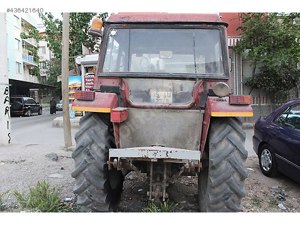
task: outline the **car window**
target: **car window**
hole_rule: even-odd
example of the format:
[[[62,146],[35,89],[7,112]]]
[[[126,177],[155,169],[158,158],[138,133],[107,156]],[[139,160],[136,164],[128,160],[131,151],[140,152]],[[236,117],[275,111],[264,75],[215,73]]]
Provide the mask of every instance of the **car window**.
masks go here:
[[[36,104],[36,102],[32,99],[27,99],[26,102],[28,104]]]
[[[298,130],[300,131],[300,104],[290,107],[280,115],[279,115],[275,121],[277,123],[284,127],[287,127]]]

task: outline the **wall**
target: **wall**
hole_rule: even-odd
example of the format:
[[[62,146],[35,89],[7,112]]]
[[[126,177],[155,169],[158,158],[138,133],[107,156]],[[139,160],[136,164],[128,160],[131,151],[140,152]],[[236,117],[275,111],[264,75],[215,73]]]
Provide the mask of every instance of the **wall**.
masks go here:
[[[4,13],[0,13],[0,48],[3,52],[0,55],[0,103],[0,146],[5,145],[7,145],[11,143],[11,123],[9,105],[10,104],[9,97],[9,86],[7,66],[7,50],[6,52],[7,44],[7,21],[6,16]]]
[[[237,29],[241,24],[241,20],[239,19],[240,13],[221,13],[219,14],[224,22],[228,23],[229,27],[228,25],[227,32],[228,36],[230,36],[235,37],[240,36],[241,32],[238,30]]]
[[[7,25],[7,50],[8,66],[8,70],[9,78],[11,79],[22,80],[23,78],[23,69],[22,50],[22,41],[20,37],[21,29],[21,18],[19,15],[9,14],[11,13],[6,13]],[[20,73],[17,73],[17,69],[16,62],[22,63],[21,64],[21,69]],[[16,38],[21,41],[20,42],[20,47],[19,51],[17,50],[16,45]],[[16,16],[20,19],[17,23],[16,19]]]

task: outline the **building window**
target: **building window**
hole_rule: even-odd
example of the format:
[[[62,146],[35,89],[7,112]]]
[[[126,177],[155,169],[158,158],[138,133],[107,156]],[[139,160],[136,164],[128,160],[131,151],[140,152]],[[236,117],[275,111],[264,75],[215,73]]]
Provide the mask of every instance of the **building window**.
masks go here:
[[[46,63],[47,62],[44,61],[40,62],[40,69],[46,69]]]
[[[46,54],[46,47],[42,46],[41,48],[40,46],[41,52],[41,54]]]
[[[21,63],[17,62],[16,63],[16,72],[17,74],[21,74]]]
[[[21,45],[21,44],[20,40],[16,39],[15,40],[15,47],[17,51],[20,51]]]
[[[15,26],[19,27],[19,19],[20,21],[19,16],[18,18],[15,14],[14,16],[15,20]]]

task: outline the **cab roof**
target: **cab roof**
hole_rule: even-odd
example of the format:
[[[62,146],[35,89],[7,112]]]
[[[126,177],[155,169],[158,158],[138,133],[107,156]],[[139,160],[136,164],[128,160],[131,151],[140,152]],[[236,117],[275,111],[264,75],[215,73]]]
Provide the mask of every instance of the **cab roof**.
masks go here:
[[[129,13],[121,13],[113,14],[108,18],[107,22],[110,23],[217,23],[222,24],[227,26],[227,23],[223,22],[222,23],[221,17],[217,14],[192,14],[182,13],[184,14],[176,13],[159,13],[155,12],[151,13],[131,13],[127,12]]]

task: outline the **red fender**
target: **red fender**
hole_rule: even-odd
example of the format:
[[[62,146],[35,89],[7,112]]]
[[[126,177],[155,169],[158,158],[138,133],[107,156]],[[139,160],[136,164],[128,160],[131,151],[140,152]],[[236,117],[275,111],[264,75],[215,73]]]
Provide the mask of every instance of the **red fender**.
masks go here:
[[[250,104],[241,104],[237,103],[237,104],[230,103],[230,97],[208,97],[206,104],[203,120],[202,132],[201,137],[201,144],[200,148],[201,152],[203,152],[205,147],[206,142],[210,125],[211,117],[253,117],[253,110]]]
[[[117,107],[118,105],[118,98],[116,94],[114,93],[107,93],[95,92],[95,96],[93,100],[80,100],[76,99],[72,104],[72,110],[77,111],[95,112],[106,113],[110,113],[112,109]]]

